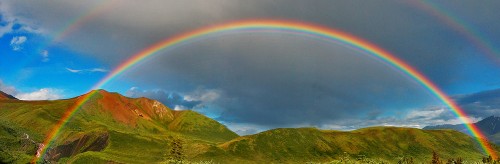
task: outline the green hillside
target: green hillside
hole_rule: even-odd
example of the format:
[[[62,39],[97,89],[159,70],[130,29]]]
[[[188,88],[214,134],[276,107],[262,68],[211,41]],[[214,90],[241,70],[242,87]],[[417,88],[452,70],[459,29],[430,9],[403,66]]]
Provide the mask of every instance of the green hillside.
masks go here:
[[[185,154],[189,157],[195,156],[211,146],[239,137],[223,125],[207,117],[192,111],[174,111],[156,101],[143,98],[134,99],[125,97],[118,94],[99,90],[79,109],[64,127],[45,157],[49,161],[69,161],[73,162],[93,160],[113,161],[123,163],[143,163],[164,161],[169,157],[168,151],[172,140],[178,138],[184,139],[185,149],[198,149],[201,151],[193,151]],[[42,142],[44,137],[62,116],[65,110],[78,101],[82,96],[70,99],[51,101],[36,101],[0,100],[0,125],[1,151],[6,153],[0,157],[5,161],[16,161],[22,163],[28,162],[36,152],[37,144]],[[27,145],[32,148],[25,148],[21,151],[18,147],[28,147],[18,143],[26,133],[32,139],[36,144]]]
[[[92,96],[74,115],[64,127],[44,156],[44,161],[67,163],[160,163],[172,159],[183,159],[189,161],[212,161],[216,163],[286,163],[327,162],[349,157],[354,159],[362,157],[394,162],[401,157],[410,156],[420,161],[429,161],[433,151],[439,152],[442,158],[461,157],[467,160],[479,161],[484,156],[476,143],[471,137],[453,130],[424,130],[408,128],[376,127],[350,131],[319,130],[314,128],[282,129],[275,129],[252,135],[240,137],[216,121],[193,111],[173,111],[157,101],[144,98],[128,98],[118,94],[97,90]],[[66,110],[84,97],[80,96],[72,99],[49,101],[24,101],[12,99],[0,99],[0,163],[27,163],[37,151],[40,143]],[[178,151],[180,155],[173,153]]]
[[[460,157],[469,160],[477,160],[484,156],[478,148],[478,146],[472,138],[462,133],[451,130],[423,130],[411,128],[383,127],[373,127],[348,132],[325,130],[320,130],[313,128],[283,129],[276,129],[267,131],[253,135],[240,137],[218,146],[229,154],[248,161],[259,160],[265,161],[269,160],[278,161],[286,161],[290,162],[295,161],[305,162],[310,161],[321,161],[325,162],[342,158],[345,152],[351,157],[356,158],[361,157],[373,159],[380,159],[393,162],[402,157],[412,157],[420,161],[424,161],[430,159],[433,151],[439,152],[442,158],[451,158]]]

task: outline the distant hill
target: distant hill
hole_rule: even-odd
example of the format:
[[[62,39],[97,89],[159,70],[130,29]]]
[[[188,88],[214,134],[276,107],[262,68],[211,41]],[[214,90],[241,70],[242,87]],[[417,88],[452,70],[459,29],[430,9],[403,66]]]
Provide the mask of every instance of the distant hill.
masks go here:
[[[0,92],[0,100],[5,99],[12,99],[16,100],[18,99],[13,96],[5,93],[1,91]]]
[[[321,130],[313,128],[297,128],[275,129],[248,136],[239,136],[218,122],[194,111],[174,111],[157,101],[145,98],[129,98],[116,93],[112,93],[102,90],[97,90],[78,97],[62,100],[40,101],[26,101],[11,99],[0,100],[0,163],[28,163],[37,152],[44,138],[67,110],[76,103],[88,98],[59,132],[53,144],[51,144],[43,158],[47,162],[70,163],[162,163],[174,157],[183,158],[190,161],[212,161],[218,163],[286,163],[327,162],[348,156],[354,158],[365,157],[394,162],[400,157],[409,156],[421,161],[429,160],[433,151],[438,151],[443,158],[461,157],[467,160],[480,160],[484,155],[474,139],[469,136],[453,130],[424,130],[409,128],[377,127],[348,131]]]
[[[474,124],[487,136],[489,140],[497,144],[500,144],[500,117],[492,116],[491,116],[475,123]],[[427,126],[422,129],[453,129],[464,133],[469,134],[469,133],[464,124],[450,125],[447,124],[445,125]]]
[[[336,159],[342,158],[345,151],[349,156],[357,158],[362,157],[376,159],[382,159],[392,162],[396,159],[406,156],[414,157],[418,161],[424,161],[431,158],[432,151],[440,152],[441,157],[461,157],[467,159],[478,159],[481,155],[474,140],[469,136],[453,130],[425,130],[410,128],[386,127],[373,127],[351,131],[344,131],[322,130],[311,128],[293,128],[275,129],[252,135],[239,137],[218,146],[233,156],[241,159],[250,160],[298,162],[319,161],[327,162]]]

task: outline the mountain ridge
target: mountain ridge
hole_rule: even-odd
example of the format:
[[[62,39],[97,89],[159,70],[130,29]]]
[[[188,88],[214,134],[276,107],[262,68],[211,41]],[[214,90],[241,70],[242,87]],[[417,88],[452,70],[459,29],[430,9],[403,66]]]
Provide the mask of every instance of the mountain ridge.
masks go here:
[[[315,128],[278,128],[247,136],[239,136],[218,122],[192,110],[175,111],[155,100],[144,98],[130,98],[117,93],[104,90],[94,90],[83,95],[68,99],[45,101],[0,101],[0,151],[0,162],[9,162],[26,163],[36,154],[40,144],[66,111],[74,107],[75,103],[85,100],[59,132],[43,157],[44,162],[79,163],[157,163],[172,159],[172,152],[180,145],[183,158],[192,161],[213,161],[219,163],[256,163],[273,162],[280,163],[326,162],[342,158],[347,154],[352,157],[361,156],[380,159],[387,162],[395,162],[396,156],[413,156],[419,160],[429,159],[433,150],[440,151],[443,157],[450,158],[458,155],[465,159],[478,159],[484,155],[471,137],[452,130],[423,130],[411,128],[373,127],[349,131],[322,130]]]
[[[0,91],[0,100],[10,100],[8,99],[15,100],[19,100],[17,98],[2,91]]]
[[[473,124],[480,129],[489,140],[497,144],[500,144],[500,116],[496,116],[492,115],[479,121],[475,123],[471,123]],[[435,129],[451,129],[459,131],[466,134],[470,135],[469,131],[468,130],[465,126],[465,124],[457,124],[453,125],[449,124],[445,124],[443,125],[427,126],[422,129],[428,130]]]

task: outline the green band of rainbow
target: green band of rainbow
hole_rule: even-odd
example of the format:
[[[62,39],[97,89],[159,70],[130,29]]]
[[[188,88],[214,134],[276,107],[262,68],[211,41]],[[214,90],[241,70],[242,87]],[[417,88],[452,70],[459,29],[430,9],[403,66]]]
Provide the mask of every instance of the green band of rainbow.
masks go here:
[[[100,88],[107,83],[133,66],[147,58],[160,54],[159,51],[173,47],[182,43],[185,43],[193,39],[229,31],[238,31],[262,29],[263,30],[289,31],[311,35],[315,35],[319,37],[341,42],[356,48],[369,54],[376,58],[381,60],[403,72],[428,90],[450,108],[453,113],[462,121],[466,123],[470,122],[465,112],[451,99],[425,76],[414,68],[395,56],[379,47],[371,43],[354,36],[341,31],[307,23],[290,21],[276,20],[246,20],[216,25],[203,28],[175,36],[159,42],[135,54],[117,67],[93,87],[92,90]],[[63,116],[59,121],[47,135],[43,143],[46,146],[42,149],[41,157],[45,154],[47,146],[48,148],[64,125],[72,116],[96,91],[93,91],[79,98],[77,102],[65,112]],[[495,158],[497,157],[496,153],[492,148],[480,130],[473,124],[466,124],[466,127],[477,140],[483,150],[489,155]],[[38,160],[39,157],[35,157],[34,161]]]

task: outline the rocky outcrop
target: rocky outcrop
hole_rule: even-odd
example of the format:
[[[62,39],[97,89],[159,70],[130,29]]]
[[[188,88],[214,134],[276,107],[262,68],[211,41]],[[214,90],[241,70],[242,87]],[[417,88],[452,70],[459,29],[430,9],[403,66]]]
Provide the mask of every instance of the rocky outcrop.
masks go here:
[[[56,161],[61,158],[73,156],[79,153],[90,151],[100,151],[104,150],[107,146],[109,142],[109,134],[106,132],[100,132],[102,133],[97,133],[85,134],[72,140],[67,140],[65,143],[52,148],[48,148],[47,152],[44,158],[47,161]]]

